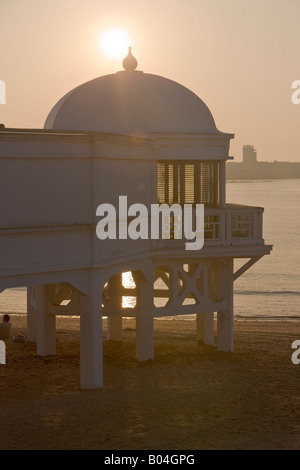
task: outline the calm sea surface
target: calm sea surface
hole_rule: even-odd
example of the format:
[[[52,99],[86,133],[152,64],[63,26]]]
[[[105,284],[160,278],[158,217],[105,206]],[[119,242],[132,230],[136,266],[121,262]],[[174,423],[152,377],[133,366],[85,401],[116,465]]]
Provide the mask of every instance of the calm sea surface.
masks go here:
[[[227,182],[227,202],[245,204],[264,207],[264,237],[266,243],[274,245],[271,254],[264,257],[242,276],[235,281],[235,289],[234,304],[236,317],[261,318],[300,318],[300,245],[299,241],[300,227],[300,180],[279,180],[274,181],[267,181]],[[0,312],[17,313],[26,313],[26,288],[21,288],[8,289],[0,294]],[[240,265],[237,261],[236,268]]]

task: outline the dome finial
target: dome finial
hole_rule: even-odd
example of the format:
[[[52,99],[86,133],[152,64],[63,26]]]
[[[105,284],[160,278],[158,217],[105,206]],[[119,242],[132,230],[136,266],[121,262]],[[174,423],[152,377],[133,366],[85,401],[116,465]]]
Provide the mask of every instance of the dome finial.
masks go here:
[[[123,66],[126,71],[132,71],[136,69],[138,64],[136,58],[132,55],[131,48],[130,46],[128,49],[128,54],[124,59],[122,63]]]

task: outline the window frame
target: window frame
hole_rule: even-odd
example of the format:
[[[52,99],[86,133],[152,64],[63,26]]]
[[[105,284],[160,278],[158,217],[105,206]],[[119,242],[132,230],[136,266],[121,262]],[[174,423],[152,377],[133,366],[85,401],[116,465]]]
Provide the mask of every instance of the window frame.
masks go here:
[[[190,203],[195,207],[196,204],[203,204],[207,207],[219,207],[220,203],[220,162],[217,160],[159,160],[157,163],[157,199],[160,204],[165,203],[169,205],[176,203],[181,205]],[[191,164],[193,167],[193,190],[187,191],[188,187],[188,174]],[[194,196],[191,198],[191,192]]]

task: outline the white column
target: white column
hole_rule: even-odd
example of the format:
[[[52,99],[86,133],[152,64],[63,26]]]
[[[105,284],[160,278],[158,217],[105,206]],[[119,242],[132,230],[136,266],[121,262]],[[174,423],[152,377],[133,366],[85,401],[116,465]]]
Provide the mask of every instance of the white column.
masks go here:
[[[212,312],[210,313],[203,313],[197,314],[196,319],[196,329],[197,327],[196,335],[197,341],[201,341],[206,345],[214,345],[214,313]]]
[[[233,351],[233,259],[230,259],[227,263],[226,268],[222,274],[222,290],[226,298],[226,310],[217,312],[217,317],[218,344],[218,351]]]
[[[218,338],[218,350],[227,352],[229,351],[233,351],[233,311],[225,311],[217,312]]]
[[[51,304],[51,297],[53,290],[51,285],[44,285],[40,286],[36,286],[36,290],[37,330],[37,354],[43,356],[52,355],[56,355],[56,320],[55,315],[51,315],[49,311]]]
[[[112,276],[109,280],[108,290],[109,306],[109,313],[118,312],[122,309],[122,273],[117,275]],[[108,316],[107,321],[107,339],[110,340],[121,341],[122,337],[122,317]]]
[[[141,272],[135,273],[134,279],[137,286],[137,306],[138,308],[136,320],[136,357],[138,361],[145,361],[149,359],[153,359],[154,353],[153,339],[154,341],[153,322],[153,272],[151,271],[148,276],[148,280]]]
[[[33,299],[33,292],[35,288],[36,287],[27,287],[27,340],[30,341],[36,342],[37,340],[37,326],[36,322],[37,322],[36,318],[37,314],[36,309],[36,302],[34,297]],[[32,304],[34,303],[35,305]]]
[[[87,294],[80,294],[80,383],[81,389],[94,389],[103,387],[103,354],[102,347],[103,343],[102,336],[102,291],[103,287],[102,283],[101,274],[91,270],[88,274],[89,278],[88,283],[88,290]]]
[[[121,341],[122,339],[122,317],[108,317],[107,320],[107,339],[110,340],[117,341]]]

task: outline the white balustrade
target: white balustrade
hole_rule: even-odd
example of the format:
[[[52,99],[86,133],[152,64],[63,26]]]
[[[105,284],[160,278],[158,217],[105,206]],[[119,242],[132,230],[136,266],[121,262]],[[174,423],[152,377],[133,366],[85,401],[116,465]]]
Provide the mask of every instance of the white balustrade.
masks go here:
[[[225,208],[205,208],[204,225],[204,235],[205,239],[204,246],[253,245],[262,245],[264,242],[262,235],[262,220],[263,208],[257,207],[231,204],[227,204]],[[156,240],[153,245],[157,248],[173,248],[183,246],[184,240]]]

